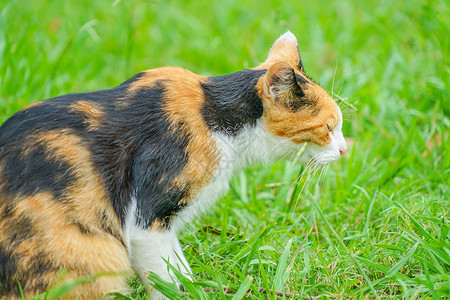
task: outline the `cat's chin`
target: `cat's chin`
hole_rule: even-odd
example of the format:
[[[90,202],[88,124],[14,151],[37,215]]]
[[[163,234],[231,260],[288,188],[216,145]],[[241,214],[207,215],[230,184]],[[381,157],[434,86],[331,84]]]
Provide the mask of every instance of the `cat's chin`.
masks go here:
[[[303,159],[299,160],[300,163],[304,165],[309,167],[310,166],[314,168],[320,168],[328,165],[338,160],[339,159],[325,158],[311,157],[308,159]]]
[[[335,147],[331,144],[324,147],[319,146],[314,144],[308,144],[305,149],[299,160],[299,162],[305,165],[308,165],[320,167],[328,165],[338,160],[341,156],[339,149]]]
[[[338,160],[340,158],[338,157],[336,158],[330,158],[320,159],[316,159],[316,160],[320,166],[325,166],[330,164]]]

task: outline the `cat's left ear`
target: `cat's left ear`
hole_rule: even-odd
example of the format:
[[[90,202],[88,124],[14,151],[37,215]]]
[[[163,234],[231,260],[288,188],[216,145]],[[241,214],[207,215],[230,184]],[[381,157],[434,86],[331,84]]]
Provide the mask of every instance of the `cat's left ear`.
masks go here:
[[[296,108],[299,101],[304,95],[303,91],[301,87],[296,78],[295,72],[291,65],[287,62],[280,61],[274,64],[268,69],[265,77],[263,89],[264,95],[268,98],[281,102],[284,106],[292,108]]]
[[[294,34],[289,31],[280,36],[275,42],[272,47],[266,60],[266,62],[286,61],[290,62],[294,66],[296,66],[299,70],[303,70],[303,66],[300,55],[298,45],[297,39]]]

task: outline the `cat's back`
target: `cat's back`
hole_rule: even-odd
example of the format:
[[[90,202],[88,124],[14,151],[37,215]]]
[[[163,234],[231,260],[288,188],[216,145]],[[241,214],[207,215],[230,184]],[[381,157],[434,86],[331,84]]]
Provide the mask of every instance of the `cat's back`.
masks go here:
[[[158,105],[169,113],[178,113],[172,110],[188,109],[194,104],[196,99],[202,99],[200,83],[206,80],[206,77],[198,75],[180,67],[162,67],[141,72],[119,85],[113,88],[83,93],[73,93],[52,98],[37,102],[19,111],[6,120],[0,127],[0,147],[22,139],[27,136],[39,132],[54,130],[72,130],[79,135],[84,135],[88,132],[97,129],[95,125],[99,125],[106,120],[108,126],[115,126],[111,121],[120,114],[133,114],[143,109]],[[173,99],[178,99],[176,107],[169,107]],[[191,99],[188,107],[183,100],[187,98]],[[199,106],[201,101],[197,101]]]
[[[106,111],[115,99],[125,96],[127,88],[130,82],[138,79],[141,74],[138,74],[131,79],[114,88],[84,93],[73,93],[52,98],[37,102],[17,112],[5,121],[0,127],[0,146],[8,145],[17,140],[21,140],[33,134],[46,131],[55,130],[70,129],[76,131],[79,135],[83,135],[88,128],[89,120],[93,121]]]

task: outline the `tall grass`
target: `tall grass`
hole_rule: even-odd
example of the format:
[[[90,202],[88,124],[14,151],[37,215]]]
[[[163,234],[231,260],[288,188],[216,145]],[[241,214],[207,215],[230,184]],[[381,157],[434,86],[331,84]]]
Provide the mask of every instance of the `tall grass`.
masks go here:
[[[450,4],[445,1],[391,1],[385,0],[347,1],[183,1],[27,1],[11,0],[0,3],[0,122],[21,108],[38,100],[66,93],[88,91],[115,86],[141,70],[166,65],[178,65],[204,75],[219,75],[254,66],[264,60],[273,41],[288,28],[296,34],[307,73],[338,98],[345,109],[344,135],[352,140],[350,151],[330,168],[322,180],[307,174],[300,178],[302,167],[289,161],[280,161],[272,166],[255,166],[238,174],[233,178],[230,191],[211,212],[187,227],[181,234],[182,243],[195,276],[193,282],[184,280],[185,294],[154,276],[150,280],[173,299],[251,299],[376,297],[383,298],[447,298],[450,293],[449,183],[450,179],[450,94]],[[145,299],[145,294],[134,278],[132,299]]]

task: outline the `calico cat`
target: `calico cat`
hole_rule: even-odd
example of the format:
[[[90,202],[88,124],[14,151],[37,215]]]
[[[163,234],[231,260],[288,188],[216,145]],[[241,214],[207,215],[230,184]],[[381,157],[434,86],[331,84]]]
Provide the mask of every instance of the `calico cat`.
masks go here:
[[[211,205],[226,192],[233,173],[254,162],[270,162],[283,156],[296,153],[307,143],[300,160],[304,163],[312,160],[322,165],[336,161],[347,149],[342,133],[342,116],[338,105],[321,87],[305,75],[295,36],[289,30],[274,43],[265,62],[255,68],[217,77],[204,77],[178,67],[157,68],[140,73],[115,88],[87,93],[71,94],[38,102],[14,114],[0,128],[0,298],[20,297],[19,282],[25,297],[31,297],[56,285],[64,273],[62,281],[102,273],[115,275],[100,277],[72,291],[68,297],[92,299],[126,288],[126,279],[131,270],[135,270],[144,284],[150,271],[167,280],[172,280],[165,259],[187,276],[191,273],[177,238],[177,230]],[[159,291],[151,291],[150,299],[163,298]]]

